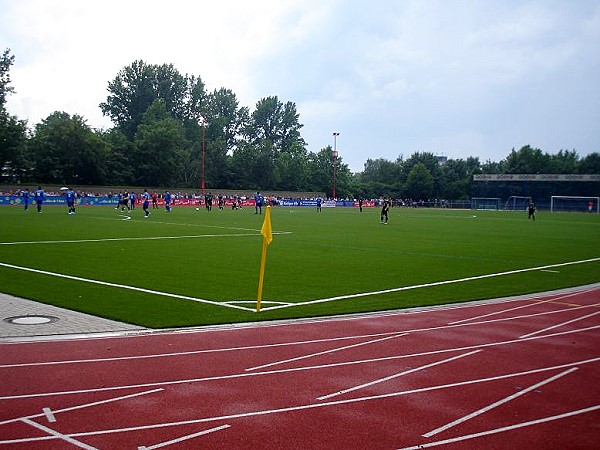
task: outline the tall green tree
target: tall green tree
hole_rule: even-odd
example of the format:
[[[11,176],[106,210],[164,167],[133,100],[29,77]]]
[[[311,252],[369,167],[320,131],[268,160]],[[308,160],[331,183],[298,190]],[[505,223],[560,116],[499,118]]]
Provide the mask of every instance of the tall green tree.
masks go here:
[[[71,116],[64,112],[54,112],[40,123],[36,125],[34,133],[29,143],[32,157],[32,179],[41,182],[75,185],[102,184],[106,181],[105,175],[106,159],[108,151],[108,146],[104,140],[90,128],[82,117],[78,115]]]
[[[144,115],[150,106],[157,100],[161,100],[164,104],[167,111],[175,118],[183,122],[197,120],[198,116],[206,107],[206,94],[204,90],[204,84],[200,78],[184,76],[177,71],[172,64],[150,65],[141,60],[138,60],[121,70],[113,81],[109,82],[108,87],[109,94],[106,101],[100,104],[103,114],[109,117],[118,128],[132,141]]]
[[[434,183],[433,177],[429,169],[423,163],[419,162],[412,167],[407,177],[405,189],[406,195],[414,200],[428,200],[433,193]]]
[[[505,165],[504,169],[506,173],[517,174],[524,174],[547,173],[551,172],[551,159],[549,155],[536,148],[527,145],[515,152],[514,147],[505,160]]]
[[[10,76],[10,67],[14,64],[15,56],[10,54],[10,49],[6,48],[0,58],[0,109],[4,109],[8,93],[14,93],[14,87],[10,86],[11,81]]]
[[[164,187],[186,184],[181,178],[183,168],[189,157],[184,150],[184,131],[181,122],[173,118],[166,108],[165,102],[157,99],[144,115],[135,137],[133,151],[135,164],[134,177],[136,185]]]
[[[28,169],[25,156],[26,136],[26,121],[19,120],[17,117],[9,114],[5,107],[7,95],[15,92],[11,84],[10,74],[10,68],[16,58],[10,54],[10,49],[6,49],[0,58],[0,179],[7,181],[20,181],[25,177]]]

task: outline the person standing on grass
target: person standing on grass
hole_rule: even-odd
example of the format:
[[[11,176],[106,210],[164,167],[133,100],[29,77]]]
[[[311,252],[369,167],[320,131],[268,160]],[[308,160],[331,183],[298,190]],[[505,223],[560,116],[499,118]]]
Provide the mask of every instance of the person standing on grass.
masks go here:
[[[205,207],[208,212],[212,211],[213,194],[210,192],[209,193],[205,195]]]
[[[130,202],[130,206],[131,210],[133,210],[135,209],[136,195],[134,191],[132,191],[129,195]]]
[[[317,211],[320,212],[322,211],[322,199],[323,198],[319,197],[317,199]]]
[[[387,198],[383,196],[382,210],[381,208],[380,223],[383,224],[387,224],[388,222],[388,214],[390,206],[390,204]]]
[[[255,214],[262,214],[262,208],[264,200],[264,197],[257,191],[254,197],[255,201]]]
[[[536,209],[535,205],[533,201],[530,201],[527,209],[528,213],[528,220],[531,220],[535,221],[535,215]]]
[[[146,219],[149,215],[150,214],[148,210],[149,207],[150,195],[147,191],[147,189],[145,189],[143,194],[142,196],[143,202],[143,206],[144,216]]]
[[[171,212],[171,195],[169,191],[168,191],[164,194],[165,210],[167,213]]]
[[[65,195],[68,208],[68,214],[70,215],[75,214],[75,206],[76,194],[73,189],[69,188],[66,193]]]
[[[45,194],[44,190],[40,187],[38,187],[34,194],[34,199],[36,203],[37,208],[37,212],[40,213],[42,212],[42,206],[45,199]]]
[[[364,200],[362,196],[360,196],[358,201],[359,207],[359,211],[362,212],[363,210],[363,206]]]
[[[29,202],[30,196],[30,192],[28,188],[25,188],[21,193],[25,211],[28,211]]]

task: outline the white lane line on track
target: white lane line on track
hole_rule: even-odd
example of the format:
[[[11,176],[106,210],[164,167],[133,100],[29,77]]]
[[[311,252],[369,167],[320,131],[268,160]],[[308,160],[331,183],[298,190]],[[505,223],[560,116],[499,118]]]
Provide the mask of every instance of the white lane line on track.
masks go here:
[[[363,360],[348,361],[337,363],[275,370],[260,372],[247,372],[224,375],[165,381],[144,383],[133,385],[121,385],[98,388],[82,389],[67,391],[58,391],[0,396],[0,400],[10,400],[51,396],[70,395],[94,392],[100,392],[129,389],[176,385],[190,383],[224,380],[256,376],[267,376],[277,374],[323,369],[394,360],[456,351],[482,349],[488,347],[517,343],[522,343],[529,340],[544,339],[555,336],[559,336],[592,330],[600,328],[600,325],[577,330],[574,330],[537,337],[533,337],[521,340],[517,339],[508,341],[468,346],[420,353],[407,355],[399,355]],[[577,364],[582,364],[600,361],[599,357],[564,365],[556,366],[554,368],[570,367]]]
[[[150,390],[122,396],[116,397],[89,403],[57,409],[52,412],[57,414],[86,408],[123,400],[140,396],[158,392],[164,391],[164,388],[158,388]],[[46,417],[45,410],[43,413],[22,417],[0,421],[0,425],[18,421],[25,419],[33,419],[42,417]]]
[[[168,357],[192,355],[206,353],[246,350],[291,346],[307,344],[373,337],[434,331],[487,324],[547,315],[588,308],[593,306],[580,306],[582,307],[571,308],[508,318],[495,319],[486,321],[454,325],[446,325],[417,329],[400,330],[384,333],[368,335],[357,335],[323,339],[282,343],[248,346],[223,348],[170,353],[103,358],[74,360],[53,361],[26,363],[6,364],[0,365],[0,368],[6,368],[49,365],[70,364],[103,362]],[[558,336],[567,333],[592,330],[600,327],[600,325],[581,329],[571,330],[549,335],[546,337]],[[483,347],[491,345],[498,345],[495,343],[490,343],[486,344],[480,344],[463,348],[472,348]],[[519,339],[499,342],[501,344],[519,342]]]
[[[397,450],[418,450],[458,442],[490,435],[525,427],[539,424],[561,419],[591,412],[600,409],[600,405],[595,405],[590,407],[572,411],[552,416],[548,416],[543,418],[511,425],[503,427],[453,438],[440,441],[425,443],[414,446],[401,448]]]
[[[273,414],[306,410],[364,402],[401,396],[415,394],[490,382],[518,377],[538,373],[577,366],[600,361],[600,357],[588,360],[584,360],[571,363],[506,374],[490,377],[470,380],[403,391],[399,391],[376,395],[317,403],[306,404],[274,409],[261,410],[217,416],[174,422],[169,422],[123,428],[88,431],[68,434],[71,437],[80,437],[101,435],[168,427],[229,420],[240,418],[251,417]],[[22,442],[30,442],[49,439],[47,438],[23,438],[10,440],[0,441],[0,445]],[[578,411],[587,412],[599,409],[600,405]]]
[[[470,352],[445,359],[414,368],[366,383],[342,390],[330,394],[317,397],[317,400],[324,400],[350,392],[351,392],[384,382],[409,374],[443,364],[463,358],[480,352],[482,350],[476,350]]]
[[[57,422],[56,421],[56,419],[51,409],[52,408],[46,407],[43,408],[43,413],[46,417],[49,423]]]
[[[224,425],[199,432],[191,434],[174,439],[157,444],[149,446],[144,446],[138,447],[138,450],[153,450],[175,444],[200,436],[208,434],[225,429],[230,427],[230,425],[226,424]]]
[[[467,421],[475,417],[491,410],[495,408],[519,397],[540,387],[556,380],[579,369],[574,367],[530,386],[510,396],[506,397],[478,410],[471,413],[447,424],[422,435],[424,437],[428,438],[434,435],[451,428],[459,424]]]
[[[530,337],[539,334],[543,333],[547,331],[561,327],[587,318],[592,317],[600,313],[599,311],[589,314],[567,321],[557,324],[548,327],[531,333],[520,336],[521,339]],[[595,304],[594,307],[600,304]]]
[[[45,432],[54,437],[63,440],[76,446],[87,450],[98,450],[94,447],[90,446],[75,439],[67,435],[58,432],[50,428],[43,425],[37,423],[28,419],[24,419],[21,421],[33,427]]]
[[[393,335],[382,338],[359,343],[327,350],[310,354],[300,356],[293,358],[273,362],[266,364],[245,369],[247,371],[251,371],[264,368],[305,359],[313,357],[332,353],[353,348],[355,348],[379,342],[404,336],[408,333],[399,333]]]
[[[501,314],[508,312],[517,310],[525,308],[530,308],[539,305],[553,302],[567,298],[595,291],[598,288],[594,288],[586,289],[579,291],[564,294],[544,300],[515,307],[494,312],[456,321],[449,322],[450,325],[457,324]]]

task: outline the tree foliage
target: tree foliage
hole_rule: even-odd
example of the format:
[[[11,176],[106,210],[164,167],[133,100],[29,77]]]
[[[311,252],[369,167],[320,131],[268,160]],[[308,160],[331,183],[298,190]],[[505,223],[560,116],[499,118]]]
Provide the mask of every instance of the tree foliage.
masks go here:
[[[581,159],[575,150],[561,150],[553,156],[528,145],[510,152],[503,161],[481,163],[478,158],[440,160],[434,153],[418,151],[405,158],[401,155],[393,161],[382,158],[366,160],[363,171],[353,174],[340,156],[333,160],[331,145],[311,152],[301,134],[302,126],[296,105],[290,101],[282,101],[275,95],[262,98],[251,108],[241,105],[233,91],[224,87],[208,92],[200,76],[183,75],[171,64],[154,65],[138,60],[125,67],[109,82],[107,99],[98,106],[112,120],[114,127],[107,130],[92,130],[81,116],[56,111],[29,130],[26,122],[9,115],[5,109],[6,96],[15,92],[10,85],[10,68],[15,59],[7,48],[0,59],[0,176],[5,181],[69,184],[73,185],[100,184],[199,189],[203,179],[207,189],[247,189],[293,191],[318,191],[333,196],[334,173],[336,197],[341,198],[376,198],[384,195],[394,198],[431,199],[467,199],[471,196],[473,174],[481,173],[600,173],[600,155],[594,152]]]

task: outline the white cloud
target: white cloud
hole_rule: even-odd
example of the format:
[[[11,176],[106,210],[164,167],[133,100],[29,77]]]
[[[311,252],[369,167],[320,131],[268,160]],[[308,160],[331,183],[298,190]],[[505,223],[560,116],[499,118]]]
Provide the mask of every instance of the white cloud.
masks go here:
[[[442,152],[453,158],[453,152],[498,160],[507,156],[510,148],[539,142],[545,152],[574,147],[582,154],[599,151],[600,89],[595,76],[600,68],[600,6],[596,0],[565,2],[549,0],[374,0],[368,3],[361,0],[223,0],[219,2],[116,0],[0,0],[0,42],[17,57],[10,73],[17,94],[9,97],[8,110],[34,125],[56,109],[84,116],[92,126],[109,126],[108,120],[102,117],[98,104],[106,99],[108,82],[137,58],[152,64],[172,63],[181,73],[201,76],[209,90],[225,87],[233,90],[242,105],[252,108],[259,99],[272,94],[297,104],[309,150],[317,151],[330,144],[332,131],[340,132],[339,149],[344,161],[359,171],[367,157],[394,158],[424,150]]]

